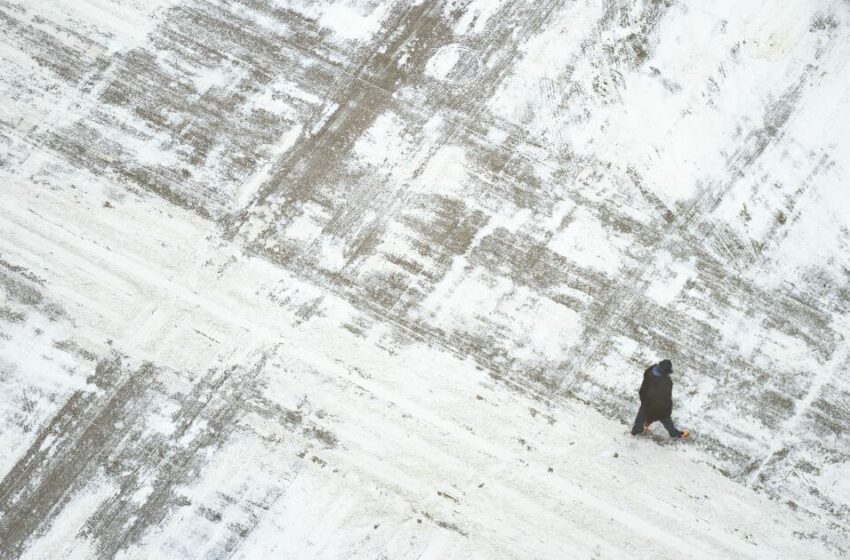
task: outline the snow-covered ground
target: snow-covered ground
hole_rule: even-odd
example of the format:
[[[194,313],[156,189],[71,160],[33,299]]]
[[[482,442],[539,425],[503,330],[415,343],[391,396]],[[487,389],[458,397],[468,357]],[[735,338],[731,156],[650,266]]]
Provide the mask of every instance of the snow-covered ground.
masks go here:
[[[79,0],[57,2],[13,1],[0,4],[0,413],[0,558],[841,558],[850,550],[850,376],[850,139],[850,5],[845,1],[589,2],[484,0],[436,2],[239,0],[234,2]],[[665,356],[675,363],[675,420],[694,434],[687,442],[628,434],[643,368]]]

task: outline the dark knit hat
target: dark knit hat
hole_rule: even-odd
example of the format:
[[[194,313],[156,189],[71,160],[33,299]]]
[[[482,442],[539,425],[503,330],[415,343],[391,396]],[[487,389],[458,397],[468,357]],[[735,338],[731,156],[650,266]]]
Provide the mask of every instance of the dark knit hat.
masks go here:
[[[662,374],[667,375],[672,372],[672,362],[668,359],[664,359],[658,363],[658,372]]]

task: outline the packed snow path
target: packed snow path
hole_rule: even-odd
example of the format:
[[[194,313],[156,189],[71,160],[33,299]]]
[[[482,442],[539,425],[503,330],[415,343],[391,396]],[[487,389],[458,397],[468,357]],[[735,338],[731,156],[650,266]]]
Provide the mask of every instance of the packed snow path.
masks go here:
[[[0,482],[0,558],[839,558],[850,550],[850,441],[844,426],[850,425],[850,190],[850,3],[836,2],[583,2],[237,2],[80,0],[0,3]],[[675,363],[674,419],[695,434],[688,442],[670,442],[659,425],[650,436],[628,436],[643,368],[663,356]]]

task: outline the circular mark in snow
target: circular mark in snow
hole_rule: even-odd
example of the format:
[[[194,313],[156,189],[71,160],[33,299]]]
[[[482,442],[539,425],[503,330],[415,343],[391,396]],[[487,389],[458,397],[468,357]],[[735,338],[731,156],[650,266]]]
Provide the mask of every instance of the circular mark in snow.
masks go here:
[[[454,85],[467,83],[471,81],[480,73],[482,66],[480,58],[473,50],[462,45],[454,43],[439,48],[435,50],[426,64],[425,74],[430,77]]]

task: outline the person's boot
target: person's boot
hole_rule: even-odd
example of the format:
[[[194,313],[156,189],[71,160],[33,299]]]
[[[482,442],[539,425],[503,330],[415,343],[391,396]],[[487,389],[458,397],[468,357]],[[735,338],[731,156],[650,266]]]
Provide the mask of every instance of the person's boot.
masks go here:
[[[632,429],[631,434],[631,435],[635,436],[647,432],[649,428],[648,427],[648,423],[644,422],[641,429],[638,431],[636,427]]]
[[[683,431],[679,431],[678,435],[674,435],[670,437],[677,439],[685,439],[689,437],[689,433],[688,429]]]

